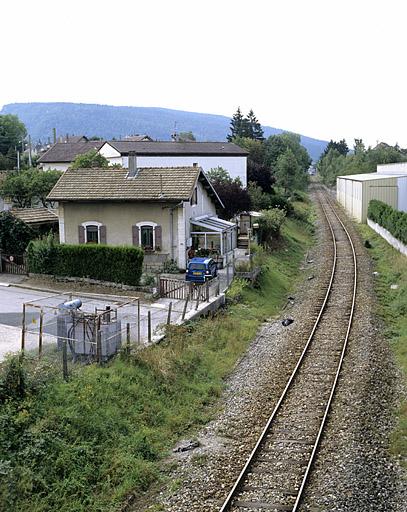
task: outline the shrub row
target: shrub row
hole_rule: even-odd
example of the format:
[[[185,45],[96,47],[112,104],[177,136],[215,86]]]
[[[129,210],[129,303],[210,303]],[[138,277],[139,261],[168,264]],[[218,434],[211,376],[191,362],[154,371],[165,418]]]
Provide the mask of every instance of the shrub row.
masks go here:
[[[28,268],[30,272],[73,277],[85,277],[100,280],[131,285],[137,285],[141,276],[144,253],[139,247],[123,246],[89,245],[82,244],[78,245],[56,244],[49,238],[47,239],[31,241],[27,249],[27,256]]]
[[[372,200],[369,202],[368,213],[368,218],[370,219],[389,231],[393,236],[403,243],[407,245],[407,213],[393,209],[392,207],[378,200]]]

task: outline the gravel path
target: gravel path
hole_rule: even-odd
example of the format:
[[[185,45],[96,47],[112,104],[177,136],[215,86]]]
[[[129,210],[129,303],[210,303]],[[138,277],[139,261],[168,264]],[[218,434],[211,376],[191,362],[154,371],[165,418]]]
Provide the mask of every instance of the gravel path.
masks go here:
[[[266,322],[229,379],[220,406],[220,414],[198,434],[199,448],[174,455],[169,462],[175,466],[170,475],[171,484],[152,500],[155,505],[143,506],[138,501],[131,510],[164,510],[168,512],[196,511],[205,512],[217,511],[241,469],[283,388],[309,333],[320,293],[329,278],[331,262],[325,260],[324,247],[329,237],[322,223],[318,227],[318,241],[307,259],[313,263],[304,263],[304,280],[295,295],[297,300],[289,303],[281,318],[289,316],[296,321],[288,327],[281,326],[281,320]],[[403,511],[403,498],[407,495],[401,485],[400,471],[386,456],[387,436],[391,426],[391,410],[395,403],[396,373],[388,347],[381,338],[373,316],[371,270],[362,245],[357,243],[360,263],[359,304],[348,355],[329,424],[302,508],[311,511]],[[316,278],[307,280],[312,275]]]

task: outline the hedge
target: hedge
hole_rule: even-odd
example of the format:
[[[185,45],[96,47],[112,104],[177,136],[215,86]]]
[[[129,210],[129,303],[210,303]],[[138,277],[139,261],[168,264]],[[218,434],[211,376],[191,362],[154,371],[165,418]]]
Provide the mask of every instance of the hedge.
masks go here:
[[[387,230],[402,243],[407,244],[407,213],[393,209],[392,207],[378,200],[372,200],[369,202],[368,213],[368,218],[375,222]]]
[[[78,245],[58,244],[49,239],[31,241],[27,249],[27,260],[29,272],[71,277],[85,277],[100,280],[131,285],[137,285],[141,276],[144,253],[140,247],[124,246],[90,245],[82,244]]]

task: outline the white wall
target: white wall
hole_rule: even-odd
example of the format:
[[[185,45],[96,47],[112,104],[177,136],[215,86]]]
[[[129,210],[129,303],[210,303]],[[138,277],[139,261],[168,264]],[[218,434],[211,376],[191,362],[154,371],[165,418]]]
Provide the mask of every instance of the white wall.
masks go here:
[[[398,190],[398,210],[401,211],[407,212],[407,176],[403,177],[401,177],[397,178]]]
[[[58,162],[52,163],[53,162],[49,163],[46,163],[42,164],[43,171],[44,170],[53,170],[66,171],[71,164],[71,162],[65,163],[56,163]]]
[[[380,174],[407,174],[407,162],[400,162],[402,163],[385,164],[377,165],[377,173]]]
[[[221,167],[228,171],[232,178],[239,177],[244,187],[247,187],[247,158],[243,156],[155,156],[141,156],[137,155],[137,167],[166,167],[191,166],[196,163],[206,172],[212,168]],[[124,167],[128,167],[128,157],[123,157],[121,162]],[[114,164],[113,158],[118,157],[106,157]],[[102,150],[105,146],[100,149]]]

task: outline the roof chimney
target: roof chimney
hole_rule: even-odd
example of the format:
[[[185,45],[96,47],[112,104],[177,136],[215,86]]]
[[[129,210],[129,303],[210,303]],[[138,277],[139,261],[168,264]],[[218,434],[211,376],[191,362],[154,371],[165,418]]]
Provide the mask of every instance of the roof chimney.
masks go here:
[[[136,177],[138,173],[137,164],[136,152],[134,151],[129,151],[128,156],[128,177]]]

